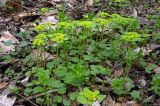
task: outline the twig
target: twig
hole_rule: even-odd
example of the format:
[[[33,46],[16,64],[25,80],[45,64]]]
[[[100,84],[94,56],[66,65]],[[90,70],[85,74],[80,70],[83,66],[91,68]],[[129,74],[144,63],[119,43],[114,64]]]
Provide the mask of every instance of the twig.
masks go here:
[[[27,100],[27,101],[33,99],[37,98],[41,96],[43,96],[47,93],[43,93],[39,94],[32,96],[27,97],[17,101],[16,103],[21,103]],[[57,91],[57,89],[53,90],[47,92],[49,93],[52,93]]]
[[[37,106],[39,106],[27,98],[19,94],[17,95],[23,98],[23,100],[25,100],[31,103],[32,105]]]
[[[11,0],[7,0],[9,1],[19,6],[20,6],[25,9],[29,10],[30,9],[22,5]]]

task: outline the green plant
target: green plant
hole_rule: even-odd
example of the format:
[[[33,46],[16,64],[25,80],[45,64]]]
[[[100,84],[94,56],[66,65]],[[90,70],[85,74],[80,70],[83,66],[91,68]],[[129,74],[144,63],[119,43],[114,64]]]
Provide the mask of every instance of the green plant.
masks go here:
[[[147,73],[152,73],[152,70],[156,68],[157,67],[159,67],[157,65],[153,64],[147,64],[145,67],[146,74]]]
[[[117,94],[117,95],[121,95],[128,94],[130,90],[134,87],[134,83],[133,82],[130,78],[126,77],[127,78],[123,77],[119,77],[121,78],[114,78],[111,82],[111,86],[113,90],[113,92]]]
[[[133,48],[136,47],[137,47],[137,46],[136,42],[140,42],[144,40],[145,39],[141,38],[141,35],[136,32],[125,32],[127,33],[123,33],[125,34],[121,36],[122,41],[124,41],[124,45],[127,47],[126,50],[125,57],[126,69],[125,70],[126,76],[128,76],[129,70],[130,70],[132,66],[134,61],[138,60],[141,56],[142,53],[141,52],[137,52],[133,51]]]
[[[137,41],[142,41],[143,39],[142,40],[141,35],[136,32],[127,32],[122,36],[122,40],[124,40],[128,42],[132,42],[130,43]]]
[[[33,46],[39,49],[40,51],[41,52],[36,54],[40,54],[40,58],[39,60],[39,55],[37,55],[37,60],[38,62],[40,59],[40,63],[43,64],[43,60],[42,62],[43,59],[45,64],[45,60],[46,61],[44,57],[45,57],[45,46],[50,46],[54,44],[56,44],[56,48],[55,46],[56,50],[57,60],[58,63],[58,58],[59,52],[58,54],[59,45],[65,41],[66,39],[67,41],[67,36],[66,38],[65,34],[54,31],[53,27],[52,29],[52,24],[47,22],[48,23],[42,24],[40,24],[35,27],[35,29],[38,33],[38,34],[35,38],[33,42]],[[51,45],[48,45],[49,44]]]
[[[56,77],[57,76],[65,82],[65,83],[70,84],[74,86],[79,86],[85,83],[89,78],[89,71],[87,67],[87,65],[79,63],[77,64],[69,64],[69,66],[67,67],[58,67],[55,72]]]
[[[138,20],[134,18],[129,18],[123,17],[117,14],[112,14],[111,18],[112,17],[110,20],[111,22],[111,27],[115,29],[117,29],[121,32],[128,31],[136,31],[140,26],[140,24]]]
[[[92,91],[88,88],[86,87],[87,88],[83,88],[83,89],[80,93],[79,91],[79,96],[77,97],[77,101],[82,104],[88,104],[90,106],[97,100],[102,101],[105,97],[105,95],[101,95],[99,91],[98,90]]]
[[[158,95],[160,95],[160,74],[158,74],[154,76],[152,80],[152,85],[151,89]]]
[[[76,89],[93,83],[96,84],[94,81],[95,77],[100,77],[104,78],[110,77],[112,72],[110,68],[114,69],[120,60],[120,65],[126,65],[125,73],[126,77],[114,78],[111,82],[112,91],[118,95],[130,94],[129,91],[134,87],[134,83],[131,79],[127,77],[130,69],[131,69],[133,64],[141,57],[141,52],[138,53],[133,50],[138,47],[137,42],[143,43],[144,39],[142,39],[143,35],[137,32],[140,25],[138,20],[134,18],[130,18],[121,16],[117,14],[110,14],[103,12],[99,13],[96,18],[96,16],[84,16],[84,18],[80,20],[71,20],[65,16],[64,11],[58,14],[59,21],[56,26],[56,28],[52,28],[52,24],[47,22],[47,23],[37,25],[35,28],[37,34],[32,43],[34,48],[38,49],[37,54],[39,53],[41,55],[37,55],[37,62],[39,63],[36,68],[32,71],[31,75],[34,78],[29,85],[29,87],[25,89],[25,95],[35,94],[40,93],[45,93],[44,102],[42,103],[43,100],[36,100],[43,105],[49,105],[52,103],[56,105],[62,104],[67,106],[71,105],[72,102],[76,100],[81,103],[91,105],[97,100],[102,100],[105,96],[100,94],[99,90],[92,91],[88,88],[84,88],[78,95]],[[52,56],[56,55],[56,59],[51,60],[49,61],[44,59],[46,51],[50,53]],[[140,99],[139,95],[134,90],[131,94],[134,99]],[[33,59],[28,55],[23,62],[26,63]],[[47,92],[51,90],[56,90],[53,97]],[[105,61],[111,61],[110,65]],[[70,92],[70,87],[74,88]],[[35,66],[33,63],[31,67]]]
[[[39,93],[45,93],[45,101],[47,102],[45,102],[47,105],[48,106],[50,105],[50,96],[51,96],[48,92],[48,91],[53,90],[57,91],[60,95],[61,94],[65,93],[66,87],[65,89],[65,84],[61,82],[62,81],[56,79],[50,76],[52,75],[50,70],[45,70],[42,68],[36,68],[32,71],[35,71],[32,73],[36,74],[34,75],[36,78],[34,81],[33,79],[31,83],[29,83],[29,88],[26,88],[25,91],[25,95],[28,95],[32,93],[36,94]]]
[[[102,75],[106,75],[110,76],[111,75],[111,71],[108,67],[104,67],[100,65],[93,65],[89,66],[91,67],[91,72],[89,72],[93,75],[101,74]]]
[[[16,94],[16,95],[20,93],[20,88],[16,87],[12,87],[11,89],[10,87],[11,93]]]
[[[111,0],[110,4],[114,6],[117,6],[120,7],[118,6],[122,7],[128,5],[129,0]]]

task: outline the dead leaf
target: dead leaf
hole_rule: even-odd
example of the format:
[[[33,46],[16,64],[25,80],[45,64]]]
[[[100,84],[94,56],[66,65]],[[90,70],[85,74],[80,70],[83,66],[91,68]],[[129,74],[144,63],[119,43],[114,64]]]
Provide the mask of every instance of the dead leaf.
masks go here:
[[[132,16],[135,18],[139,17],[138,16],[138,15],[137,11],[134,7]]]
[[[112,65],[111,61],[108,60],[104,62],[108,65],[108,66],[113,67],[113,63]]]
[[[55,16],[46,16],[48,17],[44,16],[42,18],[42,23],[50,22],[51,23],[54,25],[57,23],[57,19],[55,19]]]
[[[160,47],[160,45],[153,43],[149,43],[151,44],[148,44],[144,47],[139,48],[141,47],[139,47],[134,50],[135,52],[139,52],[142,51],[143,55],[143,56],[148,55],[149,55],[149,53],[156,49]]]
[[[10,93],[10,89],[15,86],[16,82],[17,81],[12,81],[11,83],[10,81],[9,87],[3,91],[0,95],[0,106],[13,106],[15,102],[17,97],[13,96],[14,97],[8,97],[8,96]]]
[[[142,106],[139,104],[135,101],[128,101],[126,106]]]
[[[4,51],[0,52],[0,54],[5,54],[15,50],[15,44],[18,44],[19,42],[15,37],[15,36],[8,31],[5,31],[1,33],[2,36],[0,38],[0,48],[4,49],[2,50]],[[4,43],[8,41],[11,41],[12,44],[8,46],[4,45],[6,44]]]
[[[154,69],[154,71],[156,74],[160,74],[160,67],[158,67]]]
[[[25,87],[29,86],[28,85],[28,83],[29,77],[27,77],[21,81],[21,84]]]
[[[113,75],[114,77],[118,77],[122,76],[122,75],[124,71],[122,67],[121,69],[115,70]]]
[[[120,103],[114,103],[116,104],[111,106],[124,106]]]
[[[94,106],[101,106],[99,102],[100,101],[96,101],[91,105]]]
[[[106,99],[104,99],[103,103],[102,101],[102,106],[114,106],[115,105],[115,101],[112,99],[110,95],[108,95]]]
[[[142,103],[148,103],[152,101],[155,97],[155,95],[151,95],[153,96],[150,96],[143,100]]]
[[[6,87],[8,83],[4,82],[0,83],[0,90]]]
[[[45,60],[51,60],[56,59],[56,56],[54,56],[47,52],[46,52],[44,53],[43,54],[43,59],[42,57],[43,62]],[[38,50],[33,50],[31,54],[29,55],[33,58],[36,58],[36,56],[40,56],[41,54],[39,53],[42,53]]]

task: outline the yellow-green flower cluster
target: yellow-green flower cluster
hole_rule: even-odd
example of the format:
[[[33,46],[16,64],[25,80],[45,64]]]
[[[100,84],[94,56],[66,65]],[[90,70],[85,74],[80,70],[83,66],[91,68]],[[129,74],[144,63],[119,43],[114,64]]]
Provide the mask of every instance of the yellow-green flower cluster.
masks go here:
[[[33,45],[40,46],[44,46],[46,43],[47,36],[44,34],[38,34],[33,41]]]
[[[136,32],[127,32],[120,38],[123,38],[121,39],[125,41],[132,42],[142,40],[141,36],[139,36],[141,35]]]
[[[123,17],[118,14],[112,14],[112,18],[121,18]]]
[[[65,39],[65,35],[61,33],[56,33],[52,35],[54,36],[50,39],[53,41],[57,43],[63,43]]]
[[[56,25],[59,27],[61,27],[65,29],[70,29],[71,27],[71,23],[65,22],[60,22]]]
[[[79,21],[79,26],[86,28],[91,28],[93,26],[93,22],[91,21]]]
[[[90,105],[97,100],[100,93],[98,90],[92,91],[87,88],[84,88],[83,91],[82,91],[78,94],[81,94],[79,95],[85,97],[87,100],[88,104],[90,104]]]
[[[94,22],[98,23],[103,26],[110,23],[109,20],[108,20],[101,18],[96,18],[95,17]]]
[[[107,14],[109,13],[104,12],[100,12],[98,15],[99,17],[104,18],[111,15]]]
[[[37,25],[35,28],[36,31],[39,32],[43,32],[49,29],[49,28],[53,25],[49,22],[46,23]]]

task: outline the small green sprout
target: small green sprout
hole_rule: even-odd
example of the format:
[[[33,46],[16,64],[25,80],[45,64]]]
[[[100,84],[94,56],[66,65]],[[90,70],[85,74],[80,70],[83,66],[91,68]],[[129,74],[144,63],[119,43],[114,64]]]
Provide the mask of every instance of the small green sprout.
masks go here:
[[[92,91],[88,88],[87,87],[85,88],[80,92],[78,98],[77,96],[77,101],[82,104],[86,104],[91,105],[97,100],[102,101],[105,97],[105,95],[101,95],[99,91],[98,90]]]

